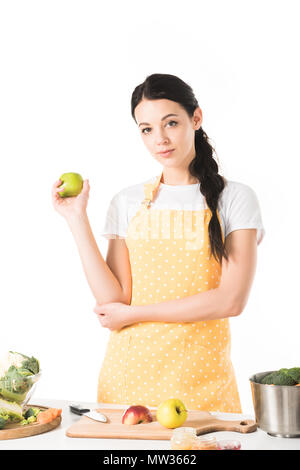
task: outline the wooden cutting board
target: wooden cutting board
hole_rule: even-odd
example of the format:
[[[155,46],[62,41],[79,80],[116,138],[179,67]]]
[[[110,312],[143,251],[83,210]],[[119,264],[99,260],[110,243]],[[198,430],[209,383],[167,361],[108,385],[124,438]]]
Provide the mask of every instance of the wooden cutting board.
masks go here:
[[[108,422],[104,423],[98,422],[85,416],[81,417],[66,430],[67,437],[82,438],[92,438],[137,439],[168,440],[172,437],[173,429],[164,428],[156,419],[156,415],[155,410],[151,410],[153,418],[153,422],[144,424],[130,425],[122,424],[121,420],[124,410],[118,409],[113,409],[104,408],[94,410],[101,412],[107,416]],[[220,419],[208,412],[193,410],[189,410],[187,419],[181,427],[192,427],[196,428],[197,435],[218,431],[234,431],[240,433],[249,433],[257,430],[257,424],[252,420],[246,420],[242,421],[238,420],[232,421]]]
[[[59,416],[49,423],[41,424],[35,422],[25,425],[21,425],[17,423],[6,424],[4,428],[0,430],[0,440],[14,439],[26,437],[43,433],[51,430],[57,427],[61,422],[61,416]],[[28,405],[23,408],[27,409],[31,407],[36,407],[44,411],[49,408],[38,405]]]

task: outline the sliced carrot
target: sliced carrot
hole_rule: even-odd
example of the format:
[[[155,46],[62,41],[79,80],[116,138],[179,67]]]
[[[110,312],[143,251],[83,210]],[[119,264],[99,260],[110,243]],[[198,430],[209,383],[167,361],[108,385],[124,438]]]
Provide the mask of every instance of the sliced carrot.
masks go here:
[[[55,418],[61,415],[62,411],[62,409],[52,408],[50,408],[53,416]]]
[[[37,421],[39,424],[43,424],[48,423],[55,419],[56,417],[61,415],[62,410],[60,409],[52,408],[48,408],[48,409],[39,413],[37,417]]]
[[[49,409],[39,413],[37,417],[37,422],[40,424],[44,424],[52,421],[53,420],[53,416],[51,411]]]
[[[49,412],[52,416],[54,420],[57,416],[57,409],[55,408],[49,408]]]

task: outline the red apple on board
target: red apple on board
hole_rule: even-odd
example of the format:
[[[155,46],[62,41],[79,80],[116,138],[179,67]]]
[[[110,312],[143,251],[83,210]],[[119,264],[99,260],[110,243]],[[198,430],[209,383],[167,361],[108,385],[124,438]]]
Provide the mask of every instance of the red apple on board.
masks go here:
[[[122,424],[134,425],[135,424],[148,423],[153,421],[153,419],[152,415],[150,411],[147,407],[140,405],[133,405],[131,406],[125,410],[122,416]]]

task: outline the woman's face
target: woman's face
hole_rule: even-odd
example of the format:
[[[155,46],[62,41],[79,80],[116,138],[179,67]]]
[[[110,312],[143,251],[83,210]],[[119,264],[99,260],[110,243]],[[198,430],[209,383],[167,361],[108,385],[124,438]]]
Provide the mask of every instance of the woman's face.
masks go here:
[[[195,150],[194,143],[195,131],[200,128],[202,121],[202,112],[199,106],[194,112],[194,116],[190,118],[186,111],[176,102],[167,99],[153,100],[144,99],[135,107],[135,117],[143,140],[146,147],[155,159],[165,167],[173,167],[186,169],[195,156]],[[158,152],[174,149],[168,156],[163,156]]]

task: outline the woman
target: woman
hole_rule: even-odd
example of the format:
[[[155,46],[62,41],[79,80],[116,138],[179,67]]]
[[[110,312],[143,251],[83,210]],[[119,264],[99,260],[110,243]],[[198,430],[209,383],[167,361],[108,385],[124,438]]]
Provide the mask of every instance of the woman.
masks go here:
[[[163,166],[160,174],[142,183],[122,189],[113,198],[109,207],[103,233],[109,240],[106,262],[101,256],[91,230],[86,213],[89,185],[86,179],[81,195],[63,201],[58,195],[60,180],[53,185],[53,205],[67,220],[75,239],[88,281],[97,302],[95,309],[101,325],[111,331],[98,382],[98,402],[157,406],[167,398],[180,398],[188,409],[238,413],[242,412],[235,376],[230,357],[230,333],[229,318],[239,315],[246,305],[256,268],[256,250],[264,235],[259,204],[254,191],[245,184],[227,180],[218,174],[218,166],[213,156],[214,151],[202,126],[202,112],[190,86],[176,76],[165,74],[152,74],[134,90],[131,102],[131,112],[148,152]]]

